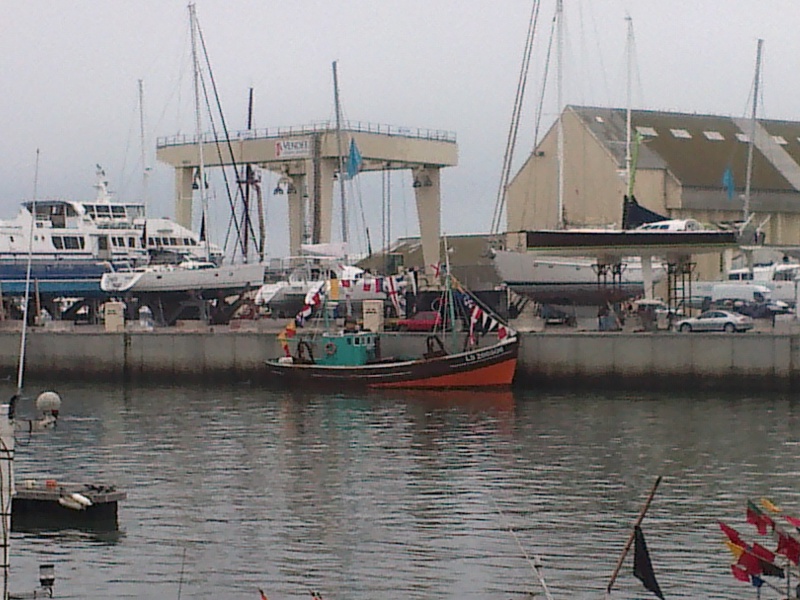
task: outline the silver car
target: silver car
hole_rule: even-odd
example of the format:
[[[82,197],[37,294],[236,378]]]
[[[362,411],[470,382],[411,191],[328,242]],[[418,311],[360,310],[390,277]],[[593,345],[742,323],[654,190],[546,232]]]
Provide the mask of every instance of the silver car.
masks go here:
[[[681,320],[676,323],[676,327],[680,332],[705,331],[723,331],[731,333],[737,331],[746,331],[754,328],[753,319],[748,316],[742,315],[738,313],[720,310],[709,310],[696,317],[687,318]]]

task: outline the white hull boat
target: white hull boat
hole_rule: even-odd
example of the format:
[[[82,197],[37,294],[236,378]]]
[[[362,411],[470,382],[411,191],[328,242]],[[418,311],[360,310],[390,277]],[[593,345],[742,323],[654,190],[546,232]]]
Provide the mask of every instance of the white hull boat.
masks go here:
[[[622,267],[616,282],[609,272],[604,280],[598,276],[597,260],[592,258],[537,256],[522,252],[495,250],[494,255],[494,264],[500,278],[513,290],[538,302],[557,304],[595,304],[599,302],[616,300],[644,294],[644,287],[641,260],[637,257],[632,257],[621,262]],[[653,263],[653,283],[663,280],[666,273],[662,265]]]
[[[105,273],[101,280],[101,289],[109,293],[161,293],[196,291],[203,292],[230,291],[239,291],[250,288],[256,288],[262,285],[264,276],[264,265],[259,263],[222,266],[217,266],[212,263],[202,263],[190,264],[182,263],[178,265],[159,265],[122,272]]]

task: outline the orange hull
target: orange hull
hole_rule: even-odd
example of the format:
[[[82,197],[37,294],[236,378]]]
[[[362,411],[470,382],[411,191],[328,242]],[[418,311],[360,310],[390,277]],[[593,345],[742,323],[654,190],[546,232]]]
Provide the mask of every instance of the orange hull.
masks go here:
[[[513,380],[516,368],[517,357],[508,360],[469,371],[415,380],[372,384],[368,387],[381,388],[470,388],[510,386]]]

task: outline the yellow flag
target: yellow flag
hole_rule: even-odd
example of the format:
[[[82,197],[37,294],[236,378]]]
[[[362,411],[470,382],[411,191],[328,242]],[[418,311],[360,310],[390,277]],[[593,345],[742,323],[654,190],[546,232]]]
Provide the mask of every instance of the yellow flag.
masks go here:
[[[768,499],[766,498],[761,498],[760,503],[765,509],[774,513],[778,513],[782,510]]]
[[[334,301],[339,301],[339,280],[333,278],[329,280],[330,295],[330,299]]]
[[[729,540],[725,540],[724,542],[727,547],[734,557],[738,560],[740,556],[744,553],[744,548],[736,544]]]

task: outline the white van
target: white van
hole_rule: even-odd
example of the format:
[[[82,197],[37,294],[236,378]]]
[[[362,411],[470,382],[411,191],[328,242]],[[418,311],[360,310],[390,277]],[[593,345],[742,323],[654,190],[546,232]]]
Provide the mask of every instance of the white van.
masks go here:
[[[727,300],[742,301],[759,304],[771,301],[771,291],[767,286],[742,282],[726,282],[716,284],[712,286],[710,298],[712,302]]]

